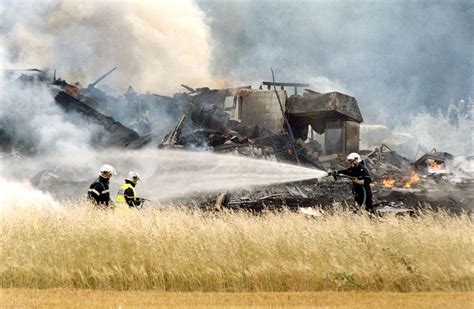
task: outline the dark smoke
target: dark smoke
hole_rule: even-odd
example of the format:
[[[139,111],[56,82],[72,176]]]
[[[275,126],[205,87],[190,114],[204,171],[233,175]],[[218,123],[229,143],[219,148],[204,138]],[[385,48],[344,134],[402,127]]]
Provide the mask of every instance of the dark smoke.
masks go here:
[[[376,1],[361,2],[347,1],[300,1],[296,2],[254,1],[223,2],[213,1],[199,1],[199,5],[207,13],[213,37],[216,41],[212,63],[215,74],[230,75],[237,80],[269,80],[271,66],[275,69],[278,80],[304,82],[318,76],[323,76],[339,85],[338,90],[344,90],[358,99],[366,120],[374,121],[378,118],[380,109],[391,115],[403,120],[410,114],[420,112],[436,113],[440,109],[445,112],[449,104],[473,96],[473,58],[474,1]]]

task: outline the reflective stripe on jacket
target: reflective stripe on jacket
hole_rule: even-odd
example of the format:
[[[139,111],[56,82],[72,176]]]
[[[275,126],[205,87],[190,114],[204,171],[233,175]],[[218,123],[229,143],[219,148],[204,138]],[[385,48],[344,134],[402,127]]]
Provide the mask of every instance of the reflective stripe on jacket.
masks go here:
[[[98,204],[108,206],[109,204],[110,199],[109,188],[109,181],[108,179],[101,176],[98,177],[90,186],[88,192],[88,198]]]
[[[134,186],[129,183],[125,182],[120,188],[117,194],[116,199],[117,204],[123,204],[128,205],[127,200],[125,196],[125,191],[128,191],[126,190],[131,189],[133,193],[133,196],[127,196],[128,199],[133,198],[133,204],[136,204],[137,199],[136,192],[134,188]]]

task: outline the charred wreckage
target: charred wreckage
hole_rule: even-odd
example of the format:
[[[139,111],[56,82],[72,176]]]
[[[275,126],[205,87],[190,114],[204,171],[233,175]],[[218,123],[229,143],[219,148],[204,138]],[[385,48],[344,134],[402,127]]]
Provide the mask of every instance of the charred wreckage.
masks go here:
[[[27,85],[33,83],[46,83],[54,96],[55,102],[67,113],[79,114],[88,122],[103,128],[101,135],[95,136],[92,142],[96,147],[108,147],[136,149],[152,143],[163,149],[184,149],[236,154],[256,158],[291,163],[328,171],[344,168],[344,157],[351,152],[360,152],[374,180],[374,204],[379,212],[409,213],[416,209],[428,207],[445,209],[453,212],[472,211],[472,166],[473,158],[422,148],[421,156],[415,160],[410,160],[393,151],[391,145],[382,144],[370,150],[359,149],[362,116],[357,101],[354,97],[339,92],[320,93],[310,89],[308,84],[263,81],[258,89],[247,86],[224,89],[194,88],[183,84],[184,92],[168,96],[138,93],[130,86],[124,94],[113,96],[97,88],[98,84],[116,69],[113,68],[86,87],[69,83],[46,70],[31,69],[18,72],[12,70],[3,72],[8,76],[15,76],[17,82]],[[343,179],[336,181],[330,176],[322,179],[282,184],[210,195],[193,196],[189,198],[202,207],[213,209],[227,208],[256,210],[281,208],[300,209],[307,207],[318,207],[318,211],[330,208],[337,204],[347,208],[354,203],[350,191],[350,180]],[[0,119],[1,152],[34,154],[36,149],[9,130],[8,119]],[[30,181],[41,189],[46,189],[40,173]],[[317,216],[318,212],[303,210]]]

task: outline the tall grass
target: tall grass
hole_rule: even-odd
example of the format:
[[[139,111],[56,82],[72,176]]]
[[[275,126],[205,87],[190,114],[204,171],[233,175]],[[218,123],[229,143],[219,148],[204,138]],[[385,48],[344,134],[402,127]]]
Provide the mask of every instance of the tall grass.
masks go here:
[[[24,209],[2,211],[1,234],[0,279],[1,287],[48,288],[58,287],[125,290],[130,289],[154,289],[170,291],[310,291],[333,290],[404,291],[472,291],[474,279],[473,225],[470,216],[453,217],[438,213],[425,214],[418,218],[397,218],[371,219],[363,216],[357,217],[342,212],[318,219],[310,219],[298,213],[285,212],[277,214],[268,213],[259,216],[243,213],[225,213],[213,214],[180,210],[148,211],[126,216],[74,207],[50,210]]]

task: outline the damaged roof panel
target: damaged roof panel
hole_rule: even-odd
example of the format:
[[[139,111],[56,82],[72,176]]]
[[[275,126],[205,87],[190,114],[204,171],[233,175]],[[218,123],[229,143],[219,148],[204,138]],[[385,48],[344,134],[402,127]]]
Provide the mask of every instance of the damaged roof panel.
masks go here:
[[[343,115],[349,119],[359,122],[363,122],[362,116],[355,98],[338,92],[331,92],[322,94],[310,93],[306,92],[303,96],[293,96],[287,99],[287,111],[289,114],[313,117],[318,117],[319,114],[323,117],[330,112],[336,112]]]
[[[119,122],[98,112],[84,103],[80,101],[63,91],[60,91],[55,98],[56,103],[60,106],[67,112],[76,112],[82,114],[89,121],[101,125],[103,128],[103,135],[97,137],[96,143],[102,146],[109,146],[134,148],[138,148],[150,142],[150,137],[146,136],[142,137],[137,133],[135,131],[124,126]]]

